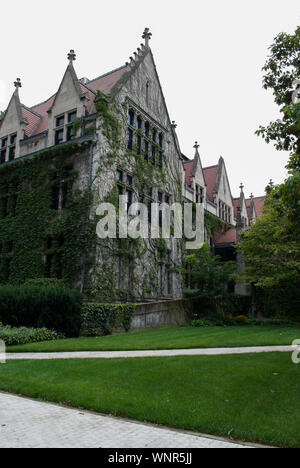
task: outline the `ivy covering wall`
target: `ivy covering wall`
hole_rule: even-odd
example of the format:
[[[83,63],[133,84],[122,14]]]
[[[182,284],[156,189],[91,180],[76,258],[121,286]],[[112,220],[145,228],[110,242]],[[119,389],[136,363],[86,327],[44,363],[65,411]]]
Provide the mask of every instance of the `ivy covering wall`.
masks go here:
[[[29,158],[17,160],[13,163],[0,166],[0,283],[19,284],[30,278],[36,278],[48,276],[61,278],[70,285],[79,280],[82,266],[82,257],[86,245],[88,233],[86,227],[88,204],[88,187],[83,190],[74,189],[74,184],[78,177],[77,173],[74,169],[74,160],[79,157],[83,158],[88,157],[90,142],[86,141],[80,143],[72,142],[53,148],[46,149]]]

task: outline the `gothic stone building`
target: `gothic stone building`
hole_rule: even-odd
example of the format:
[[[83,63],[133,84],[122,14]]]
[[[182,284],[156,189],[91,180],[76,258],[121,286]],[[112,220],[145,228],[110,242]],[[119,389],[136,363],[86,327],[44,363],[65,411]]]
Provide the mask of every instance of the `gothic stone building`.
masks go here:
[[[20,100],[21,81],[17,79],[14,92],[7,109],[0,117],[0,180],[1,218],[0,222],[1,264],[1,282],[21,282],[30,278],[51,276],[62,278],[94,291],[104,298],[145,299],[181,297],[181,276],[173,270],[181,261],[181,245],[178,239],[133,241],[115,239],[100,242],[94,239],[96,230],[92,223],[100,200],[114,202],[117,211],[117,195],[125,194],[127,209],[134,201],[143,201],[149,208],[152,201],[170,204],[181,199],[183,164],[174,124],[170,120],[149,42],[151,34],[147,28],[143,36],[144,41],[127,63],[119,68],[92,80],[86,78],[78,79],[74,67],[75,53],[71,50],[68,56],[69,63],[57,92],[44,102],[32,107],[25,106]]]
[[[195,145],[195,156],[191,160],[181,153],[176,133],[176,125],[170,119],[150,46],[151,33],[146,29],[143,35],[144,42],[124,66],[93,79],[78,79],[74,66],[76,56],[73,50],[68,55],[69,63],[57,92],[42,103],[28,107],[20,102],[21,81],[17,78],[14,92],[5,112],[0,114],[0,282],[21,283],[31,278],[50,277],[62,278],[103,299],[144,300],[180,298],[182,294],[182,278],[173,267],[181,263],[183,251],[181,241],[172,237],[168,241],[115,239],[98,241],[96,234],[97,206],[104,201],[111,201],[118,212],[118,195],[125,195],[127,209],[134,201],[142,201],[148,208],[149,221],[151,216],[150,204],[155,202],[171,204],[177,200],[202,204],[207,212],[224,222],[228,228],[219,239],[206,239],[213,245],[233,245],[236,232],[237,211],[241,212],[247,227],[258,214],[261,199],[244,200],[243,193],[238,201],[233,199],[224,160],[221,157],[217,165],[206,168],[202,167],[198,144]]]

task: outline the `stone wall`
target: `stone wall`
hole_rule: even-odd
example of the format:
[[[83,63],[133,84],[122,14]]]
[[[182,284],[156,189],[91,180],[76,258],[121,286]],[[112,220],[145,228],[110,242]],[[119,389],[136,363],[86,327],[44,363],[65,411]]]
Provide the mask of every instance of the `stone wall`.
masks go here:
[[[158,328],[164,326],[176,326],[181,325],[186,322],[188,314],[188,301],[182,300],[176,300],[174,301],[166,301],[138,304],[135,311],[132,324],[132,329],[147,328]]]

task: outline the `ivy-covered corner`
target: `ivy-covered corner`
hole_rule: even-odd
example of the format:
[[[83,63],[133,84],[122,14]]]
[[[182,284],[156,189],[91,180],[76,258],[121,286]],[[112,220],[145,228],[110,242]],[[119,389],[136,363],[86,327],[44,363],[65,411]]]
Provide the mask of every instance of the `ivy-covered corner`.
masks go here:
[[[79,181],[79,173],[80,165],[89,165],[89,151],[92,141],[75,141],[41,151],[29,157],[25,157],[0,167],[0,284],[19,284],[31,278],[54,277],[63,279],[65,283],[73,286],[80,281],[82,266],[82,262],[88,239],[93,237],[93,229],[87,221],[87,216],[90,200],[90,190],[86,184],[83,188]]]

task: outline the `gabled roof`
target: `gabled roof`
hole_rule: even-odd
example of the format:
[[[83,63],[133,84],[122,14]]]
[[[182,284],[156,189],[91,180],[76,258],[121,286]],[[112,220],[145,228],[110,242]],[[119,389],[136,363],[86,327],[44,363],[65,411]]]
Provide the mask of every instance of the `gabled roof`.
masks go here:
[[[254,208],[256,215],[256,217],[260,217],[261,216],[265,201],[265,196],[261,196],[263,197],[256,197],[244,200],[246,201],[246,205],[249,216],[249,219],[251,219],[251,204],[253,201]]]
[[[89,99],[87,103],[87,110],[89,114],[95,112],[94,104],[94,100],[97,94],[97,90],[100,90],[106,94],[110,92],[113,87],[128,69],[127,65],[121,67],[92,80],[87,82],[86,84],[77,79],[76,74],[72,66],[68,65],[67,71],[73,69],[72,76],[73,80],[76,78],[77,82],[76,87],[82,96],[86,94]],[[28,122],[25,133],[27,137],[39,134],[47,130],[48,128],[48,110],[51,109],[54,104],[57,94],[56,93],[43,102],[29,108],[22,104],[22,110],[23,116],[27,118]]]
[[[88,81],[86,87],[91,90],[95,93],[100,90],[106,94],[109,94],[113,87],[123,76],[125,72],[129,71],[129,65],[124,65],[112,71],[92,80]]]
[[[234,212],[234,216],[237,217],[238,212],[238,208],[240,205],[240,198],[234,198],[233,201]]]
[[[215,244],[219,244],[236,243],[237,241],[237,230],[236,228],[232,228],[221,234],[217,234],[214,238],[214,242]]]
[[[184,161],[185,175],[185,181],[188,186],[191,186],[191,179],[193,168],[194,162],[192,161]]]
[[[42,118],[43,117],[39,114],[23,105],[21,107],[22,109],[22,113],[24,117],[27,121],[28,123],[26,127],[26,133],[25,131],[26,136],[30,136],[32,132],[36,129],[40,122]]]
[[[257,197],[253,198],[255,208],[257,216],[258,217],[260,217],[262,213],[265,202],[265,196],[261,197]]]
[[[218,165],[214,165],[216,166],[211,166],[203,169],[204,178],[206,183],[207,189],[207,198],[209,198],[213,203],[214,201],[214,190],[216,182],[217,175],[218,169]]]

